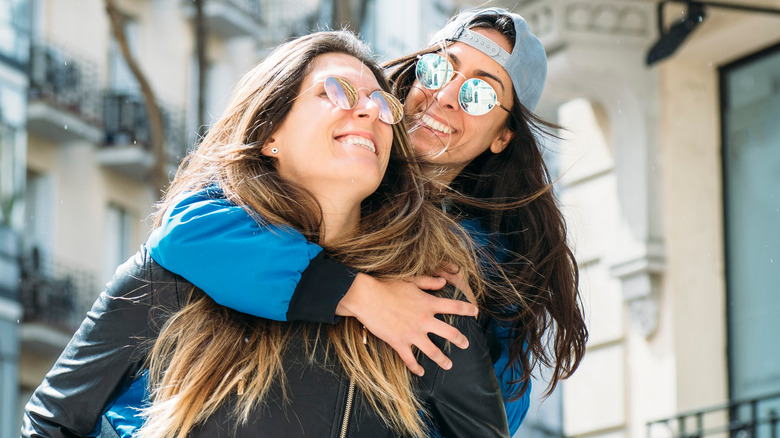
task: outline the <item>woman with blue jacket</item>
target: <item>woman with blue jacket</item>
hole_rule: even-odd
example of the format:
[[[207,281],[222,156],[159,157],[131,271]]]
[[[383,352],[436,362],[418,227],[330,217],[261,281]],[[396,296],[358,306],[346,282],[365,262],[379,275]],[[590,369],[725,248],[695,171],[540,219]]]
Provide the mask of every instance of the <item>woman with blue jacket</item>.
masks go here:
[[[396,94],[403,97],[413,145],[437,169],[437,183],[454,195],[445,202],[447,211],[458,217],[479,247],[483,266],[512,281],[515,294],[487,294],[480,307],[492,317],[491,327],[502,351],[494,366],[502,390],[511,433],[516,431],[529,408],[529,375],[536,362],[552,368],[549,391],[576,369],[584,353],[587,334],[577,290],[578,276],[576,261],[566,241],[565,223],[552,193],[551,182],[535,135],[552,126],[532,115],[543,88],[546,72],[546,59],[543,47],[521,16],[494,8],[459,14],[431,40],[431,48],[391,63]],[[161,265],[193,282],[219,303],[245,313],[281,321],[315,321],[333,323],[341,316],[355,316],[367,329],[394,348],[413,373],[423,372],[412,351],[413,345],[445,369],[452,363],[429,339],[431,332],[464,347],[462,334],[433,316],[439,314],[468,312],[460,303],[432,296],[421,289],[439,289],[447,281],[458,283],[457,267],[439,272],[441,277],[422,277],[405,281],[380,281],[328,259],[319,247],[292,230],[260,225],[242,209],[215,192],[207,190],[182,196],[168,211],[148,242],[152,257]],[[255,290],[269,272],[281,273],[271,293],[235,293]]]

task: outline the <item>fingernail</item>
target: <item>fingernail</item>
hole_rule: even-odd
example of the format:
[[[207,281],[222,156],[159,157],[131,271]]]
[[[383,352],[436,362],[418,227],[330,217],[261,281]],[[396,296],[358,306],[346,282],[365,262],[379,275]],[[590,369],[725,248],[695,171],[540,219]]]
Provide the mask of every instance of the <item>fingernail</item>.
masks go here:
[[[465,349],[468,348],[469,344],[468,340],[466,340],[466,341],[462,343],[461,348],[461,349]]]
[[[447,370],[451,369],[452,365],[452,362],[450,361],[445,364],[444,369]]]
[[[424,370],[421,370],[416,374],[421,377],[424,376]]]

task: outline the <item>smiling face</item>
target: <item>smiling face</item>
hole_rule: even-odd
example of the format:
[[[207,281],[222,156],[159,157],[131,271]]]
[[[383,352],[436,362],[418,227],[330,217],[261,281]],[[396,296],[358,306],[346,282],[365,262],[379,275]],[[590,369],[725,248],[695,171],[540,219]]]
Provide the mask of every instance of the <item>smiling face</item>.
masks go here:
[[[416,150],[432,161],[445,167],[448,171],[443,177],[451,181],[468,163],[488,149],[495,153],[501,152],[514,135],[506,126],[508,113],[496,107],[484,115],[474,116],[465,113],[458,103],[458,94],[465,79],[478,78],[490,84],[496,92],[500,103],[508,109],[512,109],[513,93],[511,78],[499,64],[487,55],[463,43],[457,42],[448,47],[441,55],[447,57],[456,71],[451,81],[438,90],[427,90],[415,80],[405,102],[405,113],[416,116],[417,122],[410,129],[410,138]],[[496,42],[505,50],[511,53],[512,48],[508,40],[500,32],[490,29],[471,29]]]
[[[310,72],[302,81],[300,92],[289,113],[264,147],[263,154],[277,159],[276,168],[281,176],[297,183],[313,193],[320,203],[343,203],[358,204],[378,188],[388,164],[393,137],[392,126],[378,119],[379,108],[369,97],[370,93],[381,89],[373,73],[354,57],[339,53],[331,53],[317,56],[311,64]],[[358,100],[355,108],[348,110],[341,109],[330,101],[325,89],[325,80],[328,76],[348,80],[358,91]]]

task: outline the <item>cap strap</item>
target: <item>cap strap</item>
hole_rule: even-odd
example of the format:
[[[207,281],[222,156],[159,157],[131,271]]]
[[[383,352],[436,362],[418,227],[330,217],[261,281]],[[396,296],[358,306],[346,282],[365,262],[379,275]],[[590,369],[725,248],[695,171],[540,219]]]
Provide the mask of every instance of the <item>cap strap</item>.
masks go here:
[[[450,40],[462,42],[480,51],[493,59],[506,69],[506,66],[510,58],[510,54],[503,49],[494,41],[476,32],[470,30],[463,27],[460,32],[457,32]]]

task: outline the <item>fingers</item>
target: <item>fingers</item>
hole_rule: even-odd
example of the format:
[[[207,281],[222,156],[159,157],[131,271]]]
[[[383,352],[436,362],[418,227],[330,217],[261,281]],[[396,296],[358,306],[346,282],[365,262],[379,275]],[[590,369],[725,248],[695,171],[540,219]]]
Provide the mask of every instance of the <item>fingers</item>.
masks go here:
[[[437,347],[431,342],[427,341],[428,342],[422,342],[418,346],[421,352],[431,359],[434,362],[444,370],[449,370],[452,366],[452,361]]]
[[[462,349],[468,348],[469,343],[467,338],[456,328],[443,321],[436,319],[434,324],[430,331],[430,333],[434,334],[448,341]]]
[[[411,349],[409,347],[400,350],[396,349],[396,350],[402,360],[410,371],[414,374],[420,376],[424,376],[424,370],[422,366],[417,362],[415,357]]]
[[[436,290],[440,289],[445,286],[446,282],[446,278],[438,277],[422,276],[416,278],[412,280],[412,283],[420,289],[425,290]]]
[[[463,301],[445,298],[432,297],[434,304],[432,308],[435,314],[445,314],[465,316],[478,316],[478,307],[473,304]]]

